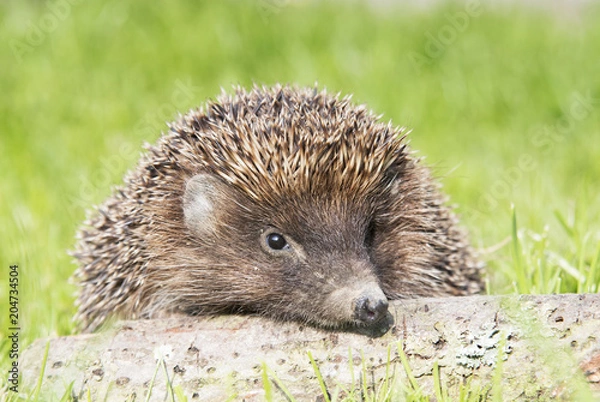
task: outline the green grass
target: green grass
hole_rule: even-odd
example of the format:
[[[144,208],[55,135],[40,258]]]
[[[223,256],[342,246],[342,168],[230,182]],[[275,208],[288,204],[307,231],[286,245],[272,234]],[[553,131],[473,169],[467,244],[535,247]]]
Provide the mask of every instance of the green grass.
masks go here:
[[[154,142],[169,120],[235,84],[316,83],[334,92],[353,93],[356,102],[366,103],[386,120],[413,128],[411,142],[442,181],[477,248],[493,250],[487,254],[489,293],[598,292],[600,285],[600,83],[597,54],[600,47],[599,8],[558,15],[527,9],[490,8],[485,2],[468,19],[461,3],[420,10],[369,6],[359,2],[320,3],[267,1],[247,2],[215,2],[175,1],[168,4],[130,0],[119,2],[48,2],[10,0],[0,3],[1,32],[0,159],[0,333],[8,327],[8,265],[19,264],[19,315],[21,349],[38,337],[71,334],[75,286],[67,282],[75,267],[65,251],[73,246],[75,229],[92,205],[102,201],[137,159],[143,142]],[[9,344],[4,336],[0,342],[0,367],[7,365]]]

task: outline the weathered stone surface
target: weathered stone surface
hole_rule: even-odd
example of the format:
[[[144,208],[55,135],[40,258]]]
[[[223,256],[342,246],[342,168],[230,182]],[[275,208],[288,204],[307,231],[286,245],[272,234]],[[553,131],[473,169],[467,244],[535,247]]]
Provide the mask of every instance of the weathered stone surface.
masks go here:
[[[501,375],[501,391],[503,400],[559,399],[570,400],[576,393],[592,399],[600,389],[600,294],[589,295],[487,296],[396,301],[391,306],[396,321],[391,331],[379,338],[372,339],[358,334],[325,332],[291,323],[275,323],[259,317],[227,316],[212,318],[186,318],[121,322],[113,329],[99,334],[64,337],[50,340],[49,354],[45,370],[42,394],[62,396],[69,383],[74,382],[73,393],[78,394],[90,391],[93,400],[144,400],[152,387],[151,400],[167,400],[167,381],[180,388],[189,400],[225,400],[229,397],[249,401],[264,399],[263,373],[264,364],[271,382],[276,377],[298,401],[313,400],[322,394],[308,355],[310,351],[331,393],[335,393],[336,385],[348,391],[359,388],[363,370],[366,366],[368,386],[378,388],[387,371],[395,374],[398,382],[404,381],[406,373],[399,359],[398,347],[403,348],[417,382],[426,390],[432,390],[432,371],[434,362],[438,362],[442,382],[452,396],[466,379],[485,388],[490,386],[493,375]],[[47,340],[37,340],[24,354],[21,365],[25,382],[32,386],[37,380]],[[285,400],[284,394],[273,384],[274,400]]]

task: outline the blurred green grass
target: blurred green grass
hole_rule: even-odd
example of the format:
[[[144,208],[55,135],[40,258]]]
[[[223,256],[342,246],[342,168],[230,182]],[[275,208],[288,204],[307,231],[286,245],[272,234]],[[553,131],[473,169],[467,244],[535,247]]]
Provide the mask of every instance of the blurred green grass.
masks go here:
[[[488,248],[501,244],[513,234],[511,204],[515,207],[521,229],[513,232],[521,247],[504,246],[486,255],[490,293],[599,291],[600,275],[597,256],[600,249],[600,80],[598,54],[600,48],[599,9],[589,8],[563,16],[528,8],[490,7],[484,2],[471,16],[461,3],[416,9],[408,7],[351,2],[224,1],[220,2],[181,0],[165,4],[133,0],[101,2],[46,2],[10,0],[0,3],[1,32],[0,159],[0,245],[0,332],[8,327],[7,283],[9,264],[20,265],[20,318],[22,346],[41,336],[71,333],[75,287],[67,282],[75,267],[66,252],[74,243],[74,232],[89,208],[103,200],[138,158],[143,142],[154,142],[171,119],[234,85],[289,83],[315,85],[353,96],[396,125],[412,127],[411,142],[441,180],[477,248]],[[571,275],[556,255],[581,272],[586,279]],[[8,344],[2,339],[0,363],[5,364]]]

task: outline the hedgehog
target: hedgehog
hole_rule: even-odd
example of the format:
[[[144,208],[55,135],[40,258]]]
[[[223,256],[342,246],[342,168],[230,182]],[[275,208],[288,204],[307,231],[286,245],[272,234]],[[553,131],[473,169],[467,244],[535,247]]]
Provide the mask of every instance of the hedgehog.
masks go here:
[[[482,292],[481,265],[438,184],[408,144],[407,130],[384,123],[366,107],[354,105],[349,96],[331,95],[324,90],[291,86],[255,87],[248,91],[236,87],[231,96],[226,93],[181,117],[142,155],[137,167],[126,175],[123,184],[83,223],[73,255],[80,265],[74,275],[80,286],[75,319],[85,333],[94,331],[109,318],[137,319],[184,315],[252,314],[326,329],[386,332],[393,321],[388,310],[389,300],[423,297],[468,295]]]

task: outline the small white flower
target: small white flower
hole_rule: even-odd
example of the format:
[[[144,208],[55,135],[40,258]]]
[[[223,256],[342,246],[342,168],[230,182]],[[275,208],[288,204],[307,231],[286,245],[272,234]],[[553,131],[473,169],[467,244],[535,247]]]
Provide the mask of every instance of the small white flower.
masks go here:
[[[173,351],[172,347],[169,345],[165,344],[160,346],[159,346],[154,349],[154,355],[155,359],[159,360],[163,360],[168,357],[170,357],[170,356]]]

